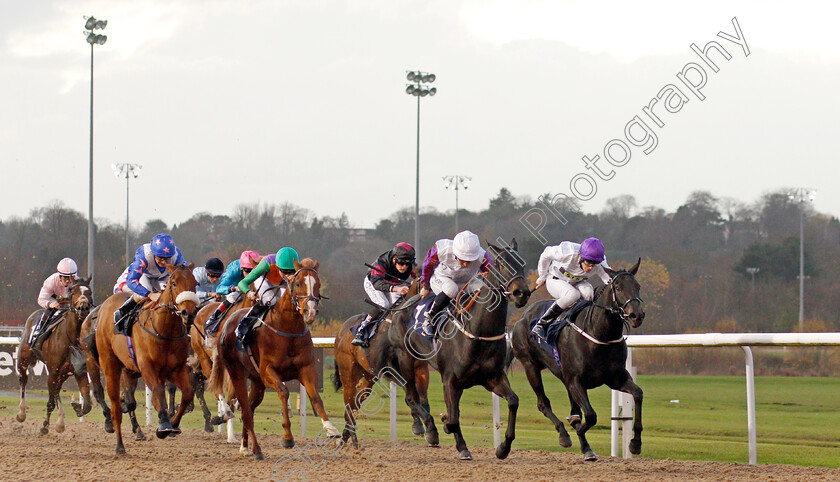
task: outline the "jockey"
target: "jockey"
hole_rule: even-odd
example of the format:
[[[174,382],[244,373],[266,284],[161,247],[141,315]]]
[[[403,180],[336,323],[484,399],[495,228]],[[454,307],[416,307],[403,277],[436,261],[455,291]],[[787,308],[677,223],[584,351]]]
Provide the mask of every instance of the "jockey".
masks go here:
[[[204,267],[197,267],[193,269],[193,274],[197,282],[196,294],[202,302],[212,299],[215,300],[223,297],[217,290],[221,276],[225,268],[223,262],[218,258],[209,258]]]
[[[250,316],[242,317],[236,330],[237,342],[243,344],[249,328],[250,319],[258,318],[268,312],[284,294],[287,288],[287,279],[296,272],[294,263],[301,261],[298,254],[292,247],[283,247],[274,255],[269,255],[263,258],[257,266],[242,280],[237,285],[239,292],[252,298],[259,298],[259,302],[251,309]],[[256,293],[250,291],[249,285],[253,283],[256,288]]]
[[[423,324],[423,335],[431,337],[436,335],[437,316],[459,292],[462,286],[470,282],[471,288],[476,288],[475,283],[482,283],[473,278],[480,272],[487,272],[492,262],[489,256],[481,246],[477,235],[469,231],[463,231],[455,236],[453,240],[445,239],[438,240],[427,254],[421,269],[421,281],[423,285],[421,292],[421,297],[425,297],[431,289],[436,295],[432,306],[425,315],[425,320]]]
[[[541,254],[538,265],[538,277],[535,290],[544,284],[555,302],[537,322],[532,331],[537,336],[544,339],[548,325],[565,310],[573,306],[579,299],[592,300],[594,292],[588,279],[598,275],[604,283],[609,283],[611,279],[603,268],[610,268],[606,261],[604,244],[598,239],[591,237],[584,240],[581,244],[565,241],[556,246],[548,246]]]
[[[410,282],[409,278],[413,276],[413,268],[415,260],[415,248],[408,243],[402,242],[387,252],[379,256],[372,266],[364,280],[364,287],[367,298],[373,303],[366,316],[359,326],[355,337],[352,341],[353,345],[364,346],[364,330],[368,323],[376,319],[400,297],[404,296],[408,293]]]
[[[258,263],[260,256],[256,251],[248,250],[242,252],[239,259],[233,261],[228,265],[217,286],[216,293],[225,297],[225,299],[208,318],[204,325],[205,333],[208,337],[215,334],[225,311],[241,299],[242,295],[238,290],[237,284],[247,276]]]
[[[181,252],[170,235],[161,233],[153,237],[151,242],[143,245],[136,250],[134,260],[124,271],[118,279],[114,289],[114,293],[126,292],[132,294],[114,314],[115,334],[122,333],[124,328],[122,321],[129,312],[146,299],[157,301],[166,282],[170,278],[170,273],[164,266],[186,264]]]
[[[66,300],[69,296],[69,287],[74,281],[79,279],[77,272],[78,271],[76,262],[70,258],[64,258],[57,264],[57,272],[51,275],[44,281],[38,296],[37,303],[45,309],[33,328],[27,343],[29,347],[34,347],[48,322],[61,306],[61,302]]]

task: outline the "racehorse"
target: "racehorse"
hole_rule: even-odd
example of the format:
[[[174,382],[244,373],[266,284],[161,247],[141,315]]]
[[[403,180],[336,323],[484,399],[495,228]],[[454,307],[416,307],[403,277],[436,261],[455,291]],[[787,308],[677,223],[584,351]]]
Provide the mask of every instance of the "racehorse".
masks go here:
[[[87,315],[93,303],[92,294],[88,280],[76,280],[68,289],[70,293],[69,299],[61,301],[63,313],[59,314],[57,323],[42,344],[39,357],[46,365],[48,372],[48,392],[47,413],[40,432],[43,436],[48,433],[51,413],[58,405],[59,415],[55,430],[60,433],[64,431],[64,412],[60,398],[60,391],[64,382],[71,374],[75,377],[83,397],[81,404],[75,402],[71,403],[78,417],[82,417],[91,410],[90,388],[79,348],[79,334],[81,322]],[[44,310],[36,310],[27,320],[18,350],[17,369],[20,386],[20,410],[16,417],[20,423],[26,420],[26,386],[28,379],[27,369],[36,361],[36,353],[27,343],[34,322],[40,317]]]
[[[392,347],[401,343],[406,331],[392,324],[393,313],[399,312],[408,300],[417,293],[419,284],[415,281],[406,295],[403,303],[399,303],[387,311],[391,313],[377,327],[378,335],[373,337],[368,348],[351,344],[354,336],[351,330],[366,314],[354,315],[344,322],[335,339],[335,361],[336,371],[333,377],[333,382],[336,390],[343,388],[343,396],[345,404],[345,426],[342,436],[344,442],[351,438],[355,448],[358,448],[357,429],[352,411],[357,411],[369,394],[377,376],[390,371],[383,369],[390,367],[403,375],[399,381],[405,390],[405,402],[410,409],[413,418],[412,433],[416,435],[424,435],[429,446],[439,447],[439,435],[432,419],[427,417],[428,424],[424,427],[422,413],[429,413],[430,407],[428,401],[429,370],[428,361],[424,359],[416,359],[406,354],[401,355]]]
[[[525,263],[517,253],[518,243],[514,238],[508,246],[500,247],[488,242],[488,250],[493,261],[489,272],[484,278],[484,287],[473,293],[462,292],[453,300],[455,304],[454,317],[446,319],[440,329],[440,340],[432,344],[412,331],[405,329],[406,312],[397,313],[394,317],[391,329],[402,327],[403,337],[395,349],[402,352],[397,356],[428,360],[441,374],[447,413],[442,419],[445,433],[453,434],[461,461],[472,459],[460,429],[460,399],[465,389],[479,385],[508,401],[509,414],[505,438],[496,449],[496,458],[503,459],[508,456],[515,436],[515,426],[518,398],[511,388],[505,372],[505,361],[507,352],[506,325],[508,301],[520,308],[527,303],[530,293],[523,269]],[[425,425],[433,423],[427,410],[419,410]],[[401,359],[400,367],[411,366]],[[411,375],[401,370],[400,374],[407,378]]]
[[[113,334],[113,314],[123,303],[128,295],[121,293],[112,295],[101,306],[100,315],[104,319],[97,324],[95,339],[99,358],[99,364],[105,375],[108,395],[111,401],[111,417],[117,436],[116,454],[125,454],[125,449],[121,435],[122,410],[119,391],[121,375],[126,372],[132,380],[142,376],[145,384],[152,390],[154,404],[160,421],[155,435],[162,439],[181,432],[178,426],[182,417],[193,397],[193,390],[190,383],[187,362],[189,344],[188,325],[193,321],[199,301],[195,291],[197,283],[192,273],[193,264],[176,266],[167,265],[170,276],[157,302],[150,302],[139,312],[130,337]],[[166,380],[173,381],[182,392],[182,398],[178,411],[171,420],[167,412],[164,384]]]
[[[337,431],[329,420],[318,392],[317,375],[314,363],[314,348],[308,326],[314,321],[321,298],[317,261],[307,258],[294,263],[295,273],[287,279],[285,292],[265,316],[264,321],[256,324],[250,335],[251,341],[244,352],[235,348],[235,329],[242,317],[246,316],[249,310],[241,309],[232,314],[219,332],[218,346],[213,356],[212,374],[209,383],[210,389],[216,393],[221,393],[225,371],[233,383],[235,395],[240,404],[243,425],[241,453],[246,454],[250,443],[255,460],[261,460],[265,458],[255,437],[253,413],[262,401],[267,386],[277,391],[284,408],[282,425],[284,429],[283,448],[292,448],[295,444],[291,429],[288,406],[289,392],[283,381],[297,379],[304,386],[314,409],[320,417],[330,437],[339,435]],[[247,380],[251,381],[250,393],[247,386]]]
[[[512,347],[514,355],[523,365],[529,382],[537,396],[539,411],[553,422],[558,433],[561,447],[570,447],[572,442],[562,423],[552,411],[542,383],[541,371],[546,368],[563,381],[571,404],[571,413],[567,420],[577,433],[585,460],[593,461],[598,459],[585,437],[586,431],[597,423],[597,415],[590,403],[587,391],[605,384],[612,389],[631,394],[635,401],[634,434],[630,444],[631,454],[641,453],[642,411],[643,392],[634,382],[625,367],[627,348],[623,335],[625,324],[635,328],[641,325],[645,316],[639,295],[640,287],[635,277],[640,264],[641,259],[628,270],[606,270],[612,279],[610,283],[596,291],[593,303],[573,317],[571,325],[562,328],[555,345],[559,360],[554,359],[556,355],[540,348],[531,335],[530,321],[541,315],[553,300],[533,304],[512,329]],[[581,409],[585,418],[581,421]]]

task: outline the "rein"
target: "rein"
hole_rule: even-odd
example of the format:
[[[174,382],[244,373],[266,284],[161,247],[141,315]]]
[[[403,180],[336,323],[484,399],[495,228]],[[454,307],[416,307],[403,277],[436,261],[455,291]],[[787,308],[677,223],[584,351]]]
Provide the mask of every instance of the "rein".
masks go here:
[[[308,271],[314,272],[317,277],[317,269],[306,267],[302,267],[291,276],[291,281],[286,283],[289,285],[288,291],[295,311],[302,316],[302,309],[299,300],[309,301],[313,299],[317,307],[321,299],[327,299],[326,297],[318,296],[314,296],[310,294],[306,295],[295,295],[295,285],[294,280],[301,272]],[[305,336],[309,333],[309,328],[307,325],[302,333],[288,333],[278,330],[261,320],[260,320],[252,327],[255,329],[260,326],[264,326],[279,336],[290,338],[297,338]],[[281,289],[282,284],[271,288],[275,290]]]
[[[615,276],[608,285],[611,293],[612,303],[617,307],[606,306],[593,302],[588,310],[587,317],[588,324],[591,324],[594,308],[599,308],[603,310],[608,314],[617,315],[622,321],[622,335],[617,339],[606,341],[602,341],[591,335],[578,326],[574,323],[568,323],[572,328],[587,339],[596,344],[601,345],[607,345],[625,342],[626,339],[623,333],[625,329],[629,329],[629,323],[624,308],[633,301],[644,302],[641,298],[637,296],[630,298],[619,307],[615,292],[615,280],[622,275],[631,275],[631,273],[626,271],[622,271]]]
[[[146,332],[153,337],[165,341],[176,341],[184,338],[189,335],[189,326],[193,324],[193,318],[188,318],[186,323],[182,323],[182,333],[176,337],[171,337],[160,334],[154,324],[152,313],[149,314],[149,323],[154,331],[150,331],[139,319],[136,324],[142,328]],[[175,315],[183,320],[177,306],[171,303],[163,303],[157,302],[157,305],[150,310],[155,311],[162,308],[169,310],[170,314]],[[170,300],[176,299],[173,293],[173,286],[168,280],[165,291],[167,291]],[[181,264],[175,271],[187,268]]]

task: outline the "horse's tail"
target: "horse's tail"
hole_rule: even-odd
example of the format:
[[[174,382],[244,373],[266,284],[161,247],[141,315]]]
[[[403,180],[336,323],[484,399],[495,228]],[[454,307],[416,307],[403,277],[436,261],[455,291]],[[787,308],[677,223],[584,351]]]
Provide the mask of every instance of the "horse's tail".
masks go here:
[[[215,394],[219,395],[223,394],[225,383],[225,373],[224,360],[220,353],[221,347],[217,347],[217,349],[213,351],[212,360],[212,367],[211,374],[207,383],[208,388]]]
[[[342,388],[342,384],[339,371],[339,367],[337,359],[335,361],[335,370],[331,377],[333,385],[336,391],[336,392]]]

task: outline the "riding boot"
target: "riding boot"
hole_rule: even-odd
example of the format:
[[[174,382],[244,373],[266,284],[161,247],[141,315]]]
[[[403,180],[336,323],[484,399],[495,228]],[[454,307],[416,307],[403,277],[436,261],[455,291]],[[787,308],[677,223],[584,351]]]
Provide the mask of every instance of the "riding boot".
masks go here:
[[[230,307],[233,303],[226,299],[225,299],[208,318],[204,325],[205,336],[209,337],[215,335],[216,331],[217,331],[224,314]]]
[[[541,339],[545,340],[547,332],[548,326],[565,310],[555,302],[543,315],[537,322],[532,330],[532,333]]]
[[[422,326],[423,335],[429,337],[437,337],[437,324],[439,320],[439,315],[446,307],[450,303],[451,299],[449,296],[442,292],[437,294],[431,307],[425,314],[425,319]]]
[[[367,314],[360,324],[358,328],[355,336],[351,343],[352,345],[357,346],[366,346],[365,337],[365,330],[367,326],[374,318],[369,314]]]
[[[55,313],[56,309],[52,308],[47,308],[42,315],[37,321],[33,328],[29,339],[27,344],[31,348],[39,348],[40,346],[39,340],[45,327],[52,316]]]
[[[241,351],[244,351],[245,346],[248,341],[248,337],[251,327],[264,313],[268,311],[269,307],[260,303],[253,306],[248,314],[240,319],[236,329],[236,337],[235,348]]]
[[[137,306],[138,302],[134,298],[134,296],[130,296],[117,311],[114,312],[114,320],[115,324],[114,329],[114,334],[125,334],[125,327],[127,315],[129,313]]]

